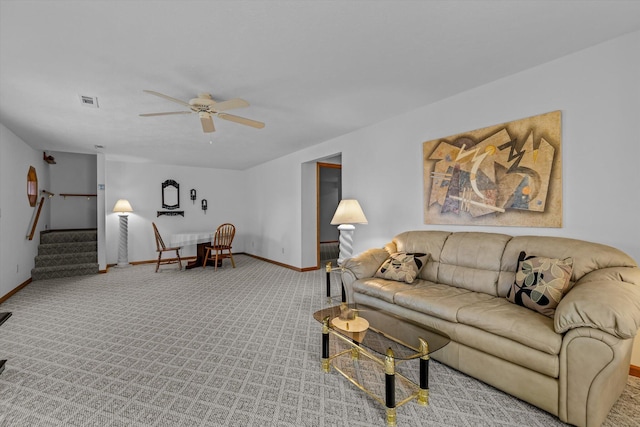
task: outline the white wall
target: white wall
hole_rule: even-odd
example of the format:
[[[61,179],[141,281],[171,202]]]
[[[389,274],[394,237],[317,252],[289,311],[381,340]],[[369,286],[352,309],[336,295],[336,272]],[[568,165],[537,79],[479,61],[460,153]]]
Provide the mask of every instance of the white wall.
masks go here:
[[[31,230],[32,224],[37,208],[29,205],[26,191],[27,187],[27,175],[30,165],[35,167],[38,179],[38,204],[42,196],[40,192],[44,189],[49,190],[49,165],[43,161],[42,152],[33,149],[0,123],[0,297],[5,295],[30,278],[40,238],[40,231],[45,230],[49,223],[49,200],[45,201],[33,240],[29,241],[26,237]]]
[[[316,237],[316,208],[305,203],[304,213],[307,220],[304,233],[302,231],[303,194],[306,202],[315,201],[315,193],[310,198],[309,193],[316,188],[305,184],[303,193],[302,177],[306,175],[315,176],[315,166],[306,165],[298,152],[255,167],[246,171],[248,201],[251,221],[247,226],[247,252],[278,262],[297,267],[308,267],[316,265],[315,257],[308,256],[311,252],[315,253]],[[303,235],[308,243],[307,250],[302,251],[302,239]],[[307,264],[302,264],[303,256]]]
[[[151,223],[155,222],[167,245],[172,233],[208,230],[212,232],[222,223],[231,221],[236,227],[236,235],[233,246],[233,252],[245,252],[247,233],[246,224],[251,215],[248,211],[246,186],[243,172],[238,171],[113,161],[106,160],[105,198],[106,220],[105,230],[106,240],[106,259],[108,264],[117,263],[119,235],[119,219],[117,214],[112,212],[115,202],[122,197],[130,201],[134,212],[129,215],[128,254],[129,261],[142,261],[157,259],[156,247]],[[171,178],[180,184],[180,210],[185,212],[185,216],[157,216],[157,211],[162,211],[162,182]],[[183,248],[181,255],[186,256],[196,255],[196,246]],[[195,204],[189,199],[189,193],[192,188],[197,190],[197,199]],[[205,214],[201,209],[201,201],[204,197],[208,202],[208,209]]]
[[[100,271],[105,271],[107,267],[106,242],[106,215],[107,213],[105,187],[106,171],[106,161],[105,156],[102,152],[96,155],[96,179],[97,185],[96,192],[97,228],[98,243],[97,247],[98,257],[98,262]]]
[[[640,262],[640,227],[637,220],[640,204],[638,195],[640,147],[640,83],[640,31],[628,35],[480,87],[361,130],[258,166],[247,171],[252,210],[260,209],[251,225],[251,232],[259,243],[256,254],[301,267],[299,256],[301,199],[298,177],[301,164],[341,151],[343,198],[358,198],[369,221],[369,225],[355,226],[354,253],[383,245],[399,232],[415,229],[469,230],[499,232],[515,235],[533,234],[571,237],[603,243],[619,248]],[[562,228],[436,226],[423,224],[422,142],[547,112],[562,110],[563,190],[564,215]],[[636,343],[633,364],[640,365],[640,343]],[[280,254],[282,246],[290,247],[295,253]],[[310,239],[304,239],[303,247],[316,244]]]
[[[51,152],[57,164],[50,165],[50,179],[51,191],[57,195],[51,199],[51,229],[72,229],[97,228],[97,202],[96,197],[63,197],[59,194],[96,194],[97,184],[97,160],[96,155],[58,152]]]

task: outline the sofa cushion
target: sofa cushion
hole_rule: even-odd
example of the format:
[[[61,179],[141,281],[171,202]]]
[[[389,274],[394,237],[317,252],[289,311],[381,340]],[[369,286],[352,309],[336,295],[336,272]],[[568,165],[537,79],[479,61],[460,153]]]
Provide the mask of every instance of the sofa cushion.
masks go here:
[[[376,272],[374,276],[387,279],[402,281],[410,284],[414,281],[428,260],[430,254],[420,253],[415,253],[397,252],[391,254],[382,264]]]
[[[500,269],[502,255],[506,244],[511,238],[511,236],[493,233],[469,232],[458,232],[450,235],[447,239],[440,255],[440,265],[436,282],[497,296],[497,285]]]
[[[425,281],[420,281],[420,286],[398,291],[395,295],[394,300],[395,304],[419,312],[443,319],[452,322],[457,322],[457,315],[460,308],[477,302],[495,298],[487,294],[473,292],[466,289]]]
[[[553,317],[557,306],[568,288],[572,270],[573,258],[562,259],[542,257],[527,255],[523,250],[519,256],[515,280],[507,295],[507,300],[518,305],[537,311],[549,317]]]
[[[428,230],[418,230],[416,231],[409,231],[401,233],[395,236],[392,241],[387,244],[385,248],[389,253],[398,252],[417,252],[428,253],[430,257],[425,268],[420,273],[419,278],[435,282],[437,281],[437,275],[440,262],[440,254],[445,243],[451,232]]]
[[[390,303],[394,303],[394,297],[398,292],[418,287],[424,286],[425,282],[421,280],[416,280],[413,284],[380,278],[366,278],[357,280],[352,285],[354,292],[378,298]]]
[[[492,299],[461,307],[458,311],[457,321],[512,340],[549,354],[559,354],[562,341],[562,335],[555,332],[553,319],[518,305],[511,303],[504,298],[494,297]]]

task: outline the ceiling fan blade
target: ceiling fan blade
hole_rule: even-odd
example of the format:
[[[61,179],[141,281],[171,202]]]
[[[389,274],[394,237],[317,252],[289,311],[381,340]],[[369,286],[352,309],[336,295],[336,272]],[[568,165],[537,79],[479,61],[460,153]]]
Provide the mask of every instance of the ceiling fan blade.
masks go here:
[[[143,90],[143,92],[151,94],[171,101],[185,106],[190,108],[191,106],[190,104],[184,101],[165,95],[161,93],[149,90]]]
[[[265,124],[261,122],[229,114],[225,113],[218,113],[217,116],[222,119],[230,121],[260,129],[264,128]]]
[[[205,112],[200,112],[199,114],[203,130],[203,132],[207,133],[214,132],[215,130],[214,124],[212,118],[210,114]]]
[[[193,112],[191,111],[180,111],[178,112],[169,112],[155,113],[151,113],[139,114],[139,116],[146,117],[156,116],[171,115],[186,114],[190,114]]]
[[[249,103],[243,99],[236,98],[229,100],[215,103],[211,108],[213,110],[217,112],[226,111],[232,109],[248,107]]]

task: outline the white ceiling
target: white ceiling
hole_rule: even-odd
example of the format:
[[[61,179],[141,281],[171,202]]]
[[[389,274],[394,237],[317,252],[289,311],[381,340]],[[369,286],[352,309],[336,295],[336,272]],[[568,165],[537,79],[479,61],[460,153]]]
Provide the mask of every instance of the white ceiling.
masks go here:
[[[234,169],[244,169],[327,140],[632,31],[640,30],[640,1],[267,1],[54,1],[0,0],[0,122],[36,149],[80,153],[104,152],[108,159]],[[214,118],[216,133],[203,134],[197,114],[142,118],[137,114],[181,110],[181,106],[142,92],[147,88],[187,101],[201,92],[210,92],[218,101],[239,97],[247,100],[252,106],[231,113],[267,123],[262,130]],[[99,103],[98,110],[81,105],[79,95],[96,96]]]

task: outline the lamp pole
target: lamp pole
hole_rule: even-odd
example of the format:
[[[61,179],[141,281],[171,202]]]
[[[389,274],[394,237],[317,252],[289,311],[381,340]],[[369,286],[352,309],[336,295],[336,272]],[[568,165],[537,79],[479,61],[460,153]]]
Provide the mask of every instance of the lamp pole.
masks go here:
[[[344,260],[351,257],[353,253],[353,236],[355,228],[354,224],[342,224],[338,226],[339,233],[339,256],[337,262],[341,267]]]
[[[123,213],[118,215],[119,217],[120,234],[118,252],[118,260],[117,267],[127,267],[130,265],[128,261],[128,215]]]

